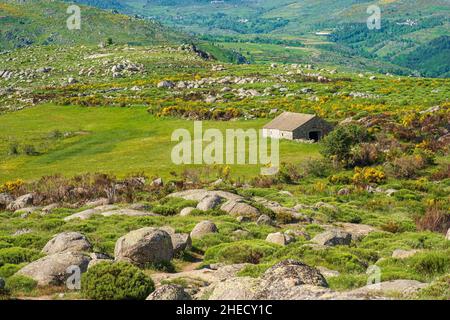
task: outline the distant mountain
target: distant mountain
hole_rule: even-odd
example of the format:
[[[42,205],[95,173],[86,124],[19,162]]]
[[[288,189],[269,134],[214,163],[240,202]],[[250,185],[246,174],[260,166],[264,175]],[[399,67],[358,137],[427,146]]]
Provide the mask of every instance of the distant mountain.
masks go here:
[[[217,1],[205,0],[122,0],[116,8],[128,13],[136,13],[154,18],[168,25],[182,28],[190,33],[212,36],[229,36],[247,39],[252,35],[261,39],[263,35],[271,38],[271,44],[275,40],[298,39],[310,43],[311,52],[318,52],[325,56],[341,52],[345,56],[350,53],[356,58],[368,59],[378,63],[396,65],[400,68],[408,68],[411,73],[429,76],[446,76],[450,61],[445,46],[436,46],[435,38],[445,42],[450,32],[450,1],[446,0],[268,0],[221,0]],[[369,5],[378,5],[381,10],[381,30],[368,30],[366,22],[370,15],[367,11]],[[119,0],[102,0],[103,4],[112,5]],[[88,2],[93,5],[100,0],[81,0],[77,2]]]
[[[81,30],[68,30],[67,21],[71,14],[67,13],[68,4],[62,1],[40,0],[42,1],[26,1],[22,2],[0,1],[0,49],[10,49],[23,47],[31,45],[67,44],[67,45],[80,43],[87,44],[97,44],[108,40],[117,43],[142,44],[156,44],[179,43],[188,41],[189,37],[163,26],[158,22],[150,20],[139,19],[125,15],[117,14],[86,6],[81,6]],[[108,1],[93,1],[99,4],[106,5]],[[116,3],[112,0],[111,4]]]

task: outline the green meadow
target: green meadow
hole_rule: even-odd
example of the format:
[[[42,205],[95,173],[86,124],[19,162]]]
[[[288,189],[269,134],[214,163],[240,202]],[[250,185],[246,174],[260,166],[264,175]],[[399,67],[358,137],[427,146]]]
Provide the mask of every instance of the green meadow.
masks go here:
[[[172,132],[176,129],[187,129],[193,133],[193,121],[157,118],[148,114],[145,107],[122,108],[118,107],[92,107],[58,106],[46,104],[17,112],[1,115],[2,129],[0,133],[0,182],[16,179],[32,180],[45,175],[60,174],[71,176],[92,171],[110,173],[120,176],[141,172],[151,176],[169,177],[171,172],[180,173],[187,166],[177,166],[171,162],[171,149],[178,143],[171,141]],[[280,162],[296,162],[306,158],[319,156],[318,146],[287,141],[280,141]],[[259,129],[269,120],[259,119],[257,120],[243,120],[223,122],[207,121],[203,123],[204,129],[215,128],[225,133],[225,129]],[[249,177],[259,173],[260,167],[256,165],[233,165],[230,173],[236,177]],[[14,145],[18,147],[18,154],[12,156],[10,148]],[[26,154],[25,149],[29,149],[31,145],[36,154]]]

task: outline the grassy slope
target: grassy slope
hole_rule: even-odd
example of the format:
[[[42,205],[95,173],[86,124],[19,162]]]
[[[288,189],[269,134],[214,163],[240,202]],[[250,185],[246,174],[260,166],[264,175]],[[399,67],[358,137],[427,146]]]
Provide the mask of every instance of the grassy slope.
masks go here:
[[[77,43],[90,44],[96,44],[110,37],[117,43],[146,44],[175,43],[183,42],[186,37],[162,26],[158,22],[139,20],[123,15],[112,13],[89,7],[81,6],[81,30],[68,30],[66,22],[70,15],[66,13],[68,4],[57,1],[44,0],[37,2],[27,2],[26,4],[8,3],[0,0],[0,14],[2,25],[0,36],[0,49],[8,49],[25,46],[32,44],[73,44]]]
[[[171,133],[178,128],[185,128],[192,131],[193,123],[189,121],[169,119],[161,120],[148,115],[145,108],[102,108],[60,107],[52,105],[42,105],[34,108],[8,114],[2,116],[2,123],[8,130],[0,132],[0,147],[2,155],[6,154],[7,142],[13,137],[20,142],[33,143],[48,151],[38,156],[2,156],[0,164],[0,183],[17,178],[32,179],[45,175],[58,173],[73,175],[83,172],[109,172],[120,175],[145,171],[146,174],[167,177],[172,170],[179,172],[183,168],[173,165],[170,157],[172,147],[177,143],[171,141]],[[318,155],[317,145],[305,145],[284,141],[281,145],[282,161],[291,161]],[[204,122],[204,128],[213,127],[223,131],[227,128],[260,128],[268,120],[256,120],[254,121],[219,122]],[[257,174],[259,170],[257,166],[235,166],[231,172],[237,176],[251,176]],[[78,132],[74,137],[58,140],[47,138],[54,129],[63,132]]]

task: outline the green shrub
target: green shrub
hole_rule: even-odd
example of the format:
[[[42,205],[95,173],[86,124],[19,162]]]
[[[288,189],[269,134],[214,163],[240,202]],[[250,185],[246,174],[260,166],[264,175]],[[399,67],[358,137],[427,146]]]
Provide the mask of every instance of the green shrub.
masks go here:
[[[17,271],[21,269],[21,267],[20,265],[12,264],[6,264],[0,267],[0,277],[3,278],[8,278],[14,275]]]
[[[273,254],[276,250],[276,245],[271,244],[260,240],[248,240],[244,241],[241,241],[229,243],[225,243],[206,249],[204,263],[216,263],[220,262],[229,264],[246,263],[258,264],[262,259]]]
[[[438,274],[442,274],[450,271],[450,250],[445,251],[435,252],[429,252],[420,253],[416,255],[411,258],[413,267],[416,272],[426,276],[432,276]]]
[[[11,292],[14,293],[29,293],[33,291],[37,286],[37,281],[28,277],[20,275],[15,275],[7,279],[6,284],[6,289]]]
[[[128,263],[123,262],[113,263],[105,263],[98,263],[87,271],[82,277],[82,292],[85,297],[96,300],[144,300],[155,288],[152,279],[147,276],[138,268]]]
[[[423,299],[428,299],[435,300],[439,299],[444,300],[450,300],[450,274],[447,274],[438,278],[432,282],[429,286],[425,288],[419,293],[418,298]]]
[[[361,274],[342,274],[340,275],[335,277],[331,277],[327,278],[327,282],[328,282],[330,288],[336,290],[348,290],[361,287],[367,284],[367,275]]]
[[[364,127],[354,124],[349,124],[347,125],[339,126],[327,135],[322,141],[323,148],[322,153],[327,157],[342,162],[346,165],[348,164],[351,158],[352,154],[352,148],[362,142],[366,142],[370,140],[370,137],[367,131]]]
[[[35,260],[39,258],[41,254],[37,250],[18,247],[13,247],[9,248],[0,249],[0,266],[7,264],[19,264],[25,262],[30,262]]]

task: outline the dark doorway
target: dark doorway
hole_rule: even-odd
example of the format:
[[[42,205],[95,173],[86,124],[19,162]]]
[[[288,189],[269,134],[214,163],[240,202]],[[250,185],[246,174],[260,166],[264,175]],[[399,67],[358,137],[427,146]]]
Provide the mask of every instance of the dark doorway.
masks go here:
[[[320,140],[321,136],[321,132],[319,131],[313,131],[309,132],[309,138],[310,140],[314,140],[316,142]]]

